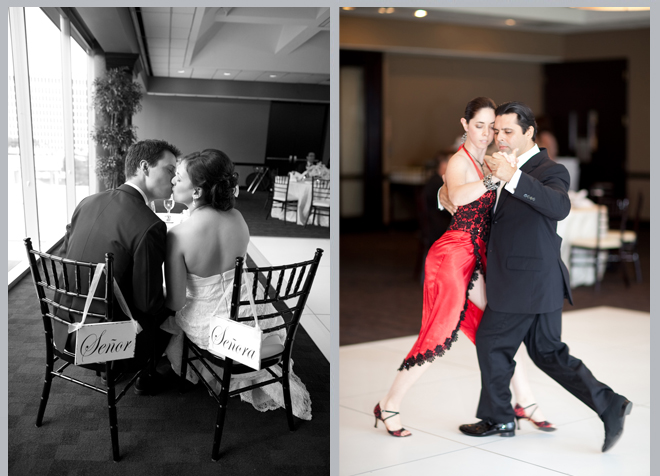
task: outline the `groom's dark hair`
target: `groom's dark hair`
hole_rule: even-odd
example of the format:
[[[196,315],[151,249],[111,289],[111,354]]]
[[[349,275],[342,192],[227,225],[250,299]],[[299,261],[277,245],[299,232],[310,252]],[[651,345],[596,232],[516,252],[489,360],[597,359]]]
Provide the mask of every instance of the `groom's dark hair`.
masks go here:
[[[538,128],[533,112],[527,105],[521,102],[511,101],[499,105],[496,110],[496,116],[508,114],[516,114],[518,124],[522,129],[523,133],[527,132],[528,128],[533,126],[533,133],[532,140],[535,141]]]
[[[174,145],[162,140],[143,140],[130,146],[125,157],[125,176],[127,179],[137,175],[139,164],[144,159],[150,167],[154,167],[161,158],[162,154],[166,151],[170,152],[176,157],[182,154]]]

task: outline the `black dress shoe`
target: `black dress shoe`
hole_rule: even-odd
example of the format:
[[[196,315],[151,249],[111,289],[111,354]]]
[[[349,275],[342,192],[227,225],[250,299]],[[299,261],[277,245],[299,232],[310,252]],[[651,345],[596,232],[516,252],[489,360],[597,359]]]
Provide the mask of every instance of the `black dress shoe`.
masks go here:
[[[466,435],[480,437],[489,436],[498,434],[503,437],[511,437],[515,436],[515,422],[501,423],[493,423],[487,420],[483,420],[474,424],[465,424],[460,426],[459,430]]]
[[[620,438],[623,432],[625,417],[630,414],[632,407],[632,403],[621,395],[615,394],[612,402],[605,411],[601,417],[605,427],[605,440],[602,448],[602,452],[606,452],[614,446]]]
[[[156,372],[153,374],[142,374],[136,381],[134,387],[134,393],[139,396],[150,395],[155,395],[167,389],[169,381],[166,377]]]

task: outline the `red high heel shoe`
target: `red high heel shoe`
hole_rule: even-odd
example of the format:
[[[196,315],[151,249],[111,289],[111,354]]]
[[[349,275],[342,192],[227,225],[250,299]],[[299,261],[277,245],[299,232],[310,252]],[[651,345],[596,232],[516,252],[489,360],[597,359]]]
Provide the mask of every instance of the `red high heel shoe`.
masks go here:
[[[526,419],[532,423],[536,428],[542,431],[549,432],[555,431],[556,427],[551,423],[547,421],[536,421],[531,418],[538,407],[537,403],[534,403],[524,408],[517,404],[515,405],[514,409],[516,421],[518,429],[520,429],[519,419]],[[532,406],[537,406],[528,416],[525,411]]]
[[[378,402],[373,411],[375,418],[375,428],[377,428],[377,424],[379,420],[384,422],[389,418],[393,417],[399,414],[399,412],[390,411],[386,410],[381,410],[379,402]],[[406,429],[402,427],[401,429],[393,431],[388,430],[386,426],[386,429],[389,434],[395,437],[405,437],[412,436],[412,433],[402,434]],[[384,418],[383,419],[382,413],[390,413],[391,415]]]

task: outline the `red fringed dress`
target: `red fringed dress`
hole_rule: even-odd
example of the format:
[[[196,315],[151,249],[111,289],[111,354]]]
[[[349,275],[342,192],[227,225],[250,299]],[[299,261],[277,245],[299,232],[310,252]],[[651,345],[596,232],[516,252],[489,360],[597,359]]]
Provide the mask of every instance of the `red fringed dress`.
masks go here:
[[[425,267],[422,326],[417,340],[399,368],[401,370],[432,361],[446,352],[457,339],[459,328],[474,343],[476,334],[483,312],[467,299],[468,293],[477,277],[479,269],[486,278],[486,245],[490,228],[490,213],[496,199],[496,190],[486,191],[479,199],[458,208],[446,232],[431,247],[426,258]],[[468,152],[480,177],[483,178],[483,174]]]

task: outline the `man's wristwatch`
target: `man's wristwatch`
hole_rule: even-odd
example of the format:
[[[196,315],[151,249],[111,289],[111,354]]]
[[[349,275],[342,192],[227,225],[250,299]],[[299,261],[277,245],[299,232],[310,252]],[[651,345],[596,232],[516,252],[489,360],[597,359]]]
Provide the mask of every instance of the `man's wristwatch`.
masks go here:
[[[483,177],[483,184],[487,190],[494,190],[498,188],[499,182],[493,182],[493,174],[489,174]]]

